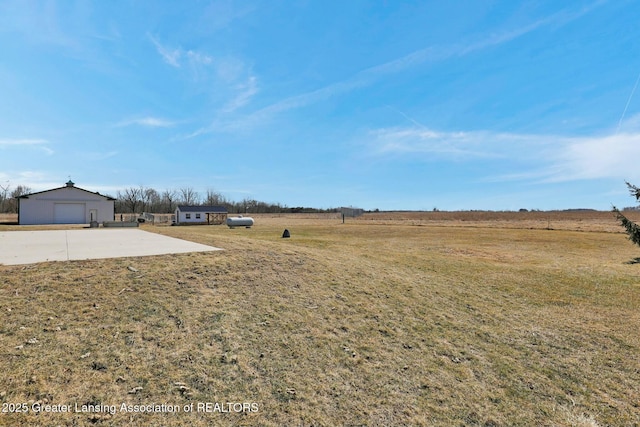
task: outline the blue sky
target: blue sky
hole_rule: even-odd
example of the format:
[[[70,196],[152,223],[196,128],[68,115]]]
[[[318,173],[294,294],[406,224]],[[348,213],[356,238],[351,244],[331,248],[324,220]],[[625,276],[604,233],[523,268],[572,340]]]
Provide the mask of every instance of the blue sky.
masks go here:
[[[191,187],[202,194],[212,189],[235,201],[249,198],[291,206],[336,207],[354,205],[365,209],[408,210],[608,208],[634,205],[623,181],[640,182],[640,5],[634,0],[586,1],[318,1],[53,1],[3,0],[0,11],[0,183],[27,186],[36,191],[59,187],[70,178],[81,188],[115,195],[117,190],[141,186],[163,190]]]

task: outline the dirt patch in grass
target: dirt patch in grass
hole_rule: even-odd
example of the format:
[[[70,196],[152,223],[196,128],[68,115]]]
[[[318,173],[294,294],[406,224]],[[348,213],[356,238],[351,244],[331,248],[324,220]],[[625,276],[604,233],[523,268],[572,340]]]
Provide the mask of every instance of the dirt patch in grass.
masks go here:
[[[225,248],[222,252],[0,267],[0,401],[10,403],[42,404],[100,408],[116,406],[117,411],[57,413],[1,413],[0,425],[267,425],[495,425],[631,425],[640,422],[639,295],[638,265],[625,263],[639,254],[621,233],[493,227],[414,223],[415,218],[341,224],[341,218],[257,217],[253,229],[231,229],[221,226],[179,227],[144,227],[150,231]],[[122,405],[174,405],[182,412],[138,413],[120,411]],[[210,406],[212,412],[197,411],[199,402],[256,404],[250,407]],[[291,230],[291,239],[280,238],[285,227]],[[193,403],[195,412],[185,413],[184,406]]]

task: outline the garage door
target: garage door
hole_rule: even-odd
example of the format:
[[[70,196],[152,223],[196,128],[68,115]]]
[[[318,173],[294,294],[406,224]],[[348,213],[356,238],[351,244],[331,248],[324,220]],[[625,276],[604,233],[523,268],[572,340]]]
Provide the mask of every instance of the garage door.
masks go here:
[[[67,203],[56,203],[54,207],[54,223],[61,224],[80,224],[86,222],[85,209],[85,204]]]

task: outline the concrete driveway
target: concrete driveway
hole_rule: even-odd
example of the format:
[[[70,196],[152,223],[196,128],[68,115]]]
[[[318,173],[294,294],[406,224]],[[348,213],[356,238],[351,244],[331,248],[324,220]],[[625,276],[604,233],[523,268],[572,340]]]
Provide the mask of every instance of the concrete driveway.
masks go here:
[[[123,229],[99,229],[65,230],[26,231],[16,231],[0,232],[0,264],[10,265],[29,264],[50,261],[62,261],[142,256],[195,252],[215,251],[222,249],[131,228]]]

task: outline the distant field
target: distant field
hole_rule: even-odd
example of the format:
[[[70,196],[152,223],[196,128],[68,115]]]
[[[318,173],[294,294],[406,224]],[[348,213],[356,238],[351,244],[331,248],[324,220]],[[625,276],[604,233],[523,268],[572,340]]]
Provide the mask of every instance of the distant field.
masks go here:
[[[552,229],[560,230],[623,232],[612,213],[608,211],[578,211],[493,212],[487,211],[432,212],[428,211],[420,212],[408,211],[368,213],[356,218],[345,218],[345,222],[351,224],[367,224],[453,226],[501,228]],[[257,218],[266,218],[272,224],[279,222],[295,221],[296,224],[312,224],[320,220],[342,222],[342,217],[340,213],[296,214],[245,214]],[[0,214],[0,228],[10,229],[8,223],[17,223],[18,218],[17,214]],[[624,212],[631,219],[640,221],[640,212]],[[157,215],[162,222],[168,223],[167,214]],[[124,220],[131,220],[135,217],[130,214],[123,214]],[[240,215],[232,213],[228,216],[236,216]]]
[[[407,212],[390,212],[368,213],[356,218],[345,218],[345,223],[354,224],[399,225],[462,227],[504,228],[539,229],[608,232],[622,233],[622,229],[612,213],[607,211],[562,211],[500,212],[478,211],[443,212]],[[310,224],[319,219],[343,221],[340,214],[253,214],[257,218],[269,218],[271,222],[278,221],[285,223],[292,220],[298,223]],[[640,212],[624,212],[631,220],[640,221]]]
[[[640,263],[640,248],[632,246],[610,212],[543,213],[424,212],[367,214],[356,219],[317,215],[253,215],[257,224],[250,229],[215,226],[142,226],[146,230],[224,248],[222,252],[0,267],[0,399],[7,409],[9,403],[78,404],[79,408],[117,406],[115,413],[0,413],[0,425],[105,425],[195,426],[228,425],[508,426],[521,425],[574,426],[637,425],[640,421]],[[166,404],[181,408],[180,413],[137,413],[120,411],[122,405]],[[198,403],[246,403],[249,409],[234,413],[233,405],[217,406],[232,412],[197,412]],[[285,227],[291,231],[291,239],[280,238]],[[193,403],[195,412],[184,413],[184,406]],[[0,225],[0,231],[25,228]]]

